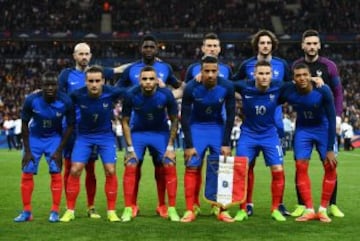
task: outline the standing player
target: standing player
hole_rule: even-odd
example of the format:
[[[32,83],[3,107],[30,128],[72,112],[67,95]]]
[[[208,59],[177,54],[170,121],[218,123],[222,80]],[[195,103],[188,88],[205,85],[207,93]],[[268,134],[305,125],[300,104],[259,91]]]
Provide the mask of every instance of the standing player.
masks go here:
[[[287,102],[292,105],[297,113],[296,128],[294,138],[294,152],[296,164],[296,185],[302,201],[304,201],[306,208],[302,215],[295,220],[298,221],[307,221],[319,218],[323,222],[332,222],[327,213],[327,208],[336,183],[336,168],[337,162],[334,150],[334,145],[336,133],[336,119],[334,103],[331,91],[327,85],[325,85],[319,88],[315,88],[311,82],[312,77],[309,67],[303,63],[299,63],[294,66],[294,78],[295,84],[289,83],[281,93],[279,99],[280,103]],[[311,182],[308,173],[309,162],[314,144],[323,163],[325,173],[323,179],[321,201],[317,216],[315,213],[312,200],[311,191]]]
[[[112,222],[120,221],[115,211],[117,195],[118,183],[116,172],[116,146],[115,137],[113,133],[111,120],[113,115],[113,102],[124,95],[124,89],[107,86],[104,86],[105,82],[102,68],[98,66],[91,66],[86,69],[86,87],[81,88],[71,93],[71,97],[74,104],[78,106],[80,110],[80,118],[78,121],[78,131],[73,150],[71,154],[72,158],[72,162],[70,174],[67,181],[67,187],[66,191],[67,197],[67,210],[59,221],[68,222],[76,218],[74,213],[76,200],[80,190],[80,177],[83,169],[88,161],[92,153],[94,147],[96,147],[103,163],[106,178],[105,185],[105,191],[107,199],[107,219]]]
[[[42,76],[42,90],[36,93],[29,95],[25,100],[22,110],[22,129],[24,152],[22,162],[21,193],[23,205],[23,210],[19,216],[14,219],[15,222],[23,222],[32,220],[32,211],[31,202],[34,185],[33,175],[37,173],[40,160],[42,155],[44,154],[49,167],[49,172],[51,176],[51,181],[50,185],[53,201],[49,218],[49,222],[59,222],[59,207],[61,199],[62,189],[62,178],[61,174],[62,162],[62,150],[73,129],[75,119],[73,107],[71,100],[67,95],[57,91],[56,73],[48,72]],[[67,127],[62,136],[62,121],[65,116],[67,123]]]
[[[331,90],[334,97],[334,101],[336,113],[336,124],[339,129],[341,122],[341,118],[343,107],[343,90],[340,79],[338,71],[335,63],[327,58],[319,55],[319,51],[321,48],[320,36],[318,32],[310,29],[305,31],[302,36],[302,48],[304,52],[305,56],[299,59],[294,62],[294,66],[299,63],[306,63],[309,67],[311,75],[313,79],[322,79],[323,82],[329,86]],[[330,202],[329,214],[338,217],[344,217],[344,213],[338,208],[336,204],[337,192],[337,180]],[[291,215],[296,217],[301,215],[305,211],[305,207],[297,190],[298,200],[298,205],[296,209]]]
[[[90,46],[86,43],[81,43],[76,44],[74,48],[73,56],[75,63],[75,68],[67,68],[63,70],[60,74],[58,78],[59,90],[65,93],[69,94],[73,91],[85,86],[85,70],[89,65],[92,56]],[[86,178],[85,180],[87,197],[88,215],[91,218],[100,218],[100,215],[96,212],[94,204],[96,189],[96,179],[94,167],[95,165],[95,160],[97,159],[97,155],[96,150],[89,160],[85,167],[86,171]],[[64,162],[65,166],[64,175],[64,185],[66,191],[66,185],[68,177],[70,172],[71,164],[71,154],[73,147],[75,139],[75,131],[67,144],[64,151]],[[109,79],[113,78],[115,73],[122,73],[124,66],[121,66],[113,69],[111,68],[104,68],[104,73],[105,79]],[[77,121],[80,117],[80,111],[78,108],[75,113],[77,113],[76,117]]]
[[[135,85],[139,85],[140,81],[139,78],[141,70],[146,66],[152,66],[156,72],[160,87],[164,87],[169,85],[174,88],[173,93],[176,99],[181,97],[184,84],[176,78],[170,65],[156,58],[158,51],[158,43],[155,37],[151,35],[145,35],[141,41],[140,46],[140,51],[143,58],[129,65],[124,71],[116,85],[120,87],[125,87],[127,88]],[[157,185],[158,199],[158,205],[156,212],[163,217],[167,217],[167,208],[165,204],[165,199],[166,185],[164,177],[165,173],[164,167],[162,165],[158,165],[157,161],[159,158],[158,153],[150,147],[149,149],[155,165],[155,177]],[[133,200],[133,215],[134,217],[138,214],[137,198],[138,188],[141,176],[141,165],[137,169],[137,176]]]
[[[175,208],[176,202],[177,180],[175,160],[174,140],[176,136],[178,124],[178,114],[177,103],[173,95],[169,89],[165,88],[159,88],[155,70],[152,66],[145,66],[140,73],[140,85],[133,88],[129,91],[123,103],[122,122],[125,138],[127,145],[127,155],[125,161],[125,167],[123,184],[125,203],[125,209],[121,218],[123,222],[131,221],[132,217],[133,198],[135,189],[136,177],[137,170],[143,161],[145,151],[146,147],[151,148],[155,151],[158,158],[155,162],[155,166],[161,166],[164,171],[164,176],[168,198],[168,207],[167,212],[168,218],[172,221],[179,221],[180,219]],[[169,116],[171,123],[170,130],[167,122]]]
[[[221,51],[220,39],[219,38],[216,33],[209,33],[204,36],[203,43],[201,47],[201,50],[204,55],[210,55],[214,56],[218,58]],[[198,62],[191,64],[187,69],[184,81],[186,83],[195,78],[201,71],[201,62]],[[219,67],[219,77],[221,77],[225,79],[230,79],[232,76],[231,67],[226,64],[220,62],[218,63]]]
[[[222,78],[218,77],[219,66],[217,58],[213,56],[203,56],[201,66],[201,82],[192,79],[186,86],[182,100],[181,123],[183,129],[185,141],[185,148],[184,155],[186,167],[184,181],[186,205],[186,211],[181,220],[183,222],[193,222],[196,218],[195,201],[198,200],[198,195],[197,187],[200,186],[202,161],[208,148],[211,155],[218,155],[231,156],[230,138],[235,116],[235,96],[233,86],[231,82]],[[233,220],[227,211],[221,210],[218,216],[218,219],[225,222],[233,222]],[[222,111],[224,105],[226,109],[226,123],[222,117]]]
[[[235,82],[235,90],[240,93],[243,101],[243,109],[244,121],[241,126],[241,130],[240,137],[237,144],[236,155],[248,157],[250,167],[261,150],[265,159],[266,166],[270,167],[272,177],[271,188],[272,197],[271,216],[277,221],[285,221],[286,219],[280,211],[279,208],[283,196],[285,179],[283,165],[283,156],[282,149],[276,126],[274,119],[274,114],[278,105],[277,100],[281,83],[277,82],[272,82],[272,71],[270,62],[264,60],[256,62],[254,76],[256,81],[239,81]],[[248,219],[247,202],[240,205],[241,210],[238,211],[235,217],[235,221],[242,221]],[[253,184],[248,180],[248,187]],[[253,178],[249,174],[248,179]],[[252,173],[252,170],[247,171]]]
[[[238,71],[233,77],[232,79],[237,80],[245,80],[243,79],[254,80],[255,78],[255,66],[258,61],[267,61],[271,64],[272,74],[272,82],[283,82],[290,81],[290,71],[287,62],[283,59],[273,56],[273,52],[277,49],[278,45],[278,40],[275,35],[271,31],[267,30],[259,30],[253,37],[251,41],[252,47],[257,54],[257,55],[250,58],[241,63],[240,67]],[[254,183],[254,171],[255,161],[253,161],[249,167],[249,180],[247,202],[247,209],[248,215],[253,215],[253,203],[252,199]],[[285,134],[284,134],[282,118],[282,108],[280,105],[276,110],[274,116],[280,139],[283,138]],[[279,208],[283,215],[290,215],[281,200]],[[256,158],[257,154],[253,157]]]
[[[221,51],[221,45],[220,40],[217,34],[213,33],[209,33],[204,36],[201,48],[201,50],[204,56],[210,55],[218,58]],[[199,61],[190,65],[187,69],[184,81],[186,83],[195,78],[201,73],[201,61]],[[219,69],[218,72],[219,77],[226,79],[230,79],[232,76],[232,72],[230,66],[222,62],[218,62]],[[195,209],[197,209],[197,212],[200,212],[200,203],[199,196],[202,184],[201,175],[199,175],[200,180],[197,181],[198,186],[196,186],[195,205]],[[219,210],[216,205],[212,207],[211,212],[218,216]],[[226,115],[224,111],[222,115]]]

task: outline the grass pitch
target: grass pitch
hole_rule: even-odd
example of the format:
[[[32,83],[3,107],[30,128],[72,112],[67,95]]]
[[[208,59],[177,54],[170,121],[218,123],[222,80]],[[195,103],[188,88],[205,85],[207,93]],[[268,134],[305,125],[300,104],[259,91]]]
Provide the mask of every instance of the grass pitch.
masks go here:
[[[255,170],[254,215],[244,222],[224,223],[217,221],[215,217],[209,214],[210,208],[207,203],[202,202],[202,214],[194,223],[174,223],[156,216],[155,211],[157,200],[153,166],[148,155],[144,163],[140,187],[139,198],[140,216],[128,223],[110,223],[106,221],[106,206],[104,190],[104,173],[101,164],[98,160],[96,168],[98,184],[96,199],[96,207],[102,216],[101,220],[90,220],[86,215],[84,179],[82,179],[81,190],[77,203],[75,220],[69,223],[51,223],[47,222],[51,200],[49,185],[50,181],[46,165],[43,160],[38,174],[35,178],[35,187],[32,204],[34,221],[24,223],[14,223],[13,219],[23,209],[20,196],[21,152],[15,151],[0,150],[0,240],[9,241],[64,241],[91,241],[95,240],[118,241],[127,240],[131,241],[142,240],[209,240],[237,240],[316,241],[359,240],[360,214],[360,193],[359,188],[360,150],[349,152],[340,152],[338,170],[338,204],[345,214],[345,218],[334,218],[332,223],[326,224],[315,221],[303,223],[295,222],[293,217],[288,217],[287,221],[280,223],[271,219],[270,214],[271,197],[270,192],[270,171],[265,166],[262,158],[258,158]],[[288,152],[285,159],[286,185],[284,201],[288,209],[292,211],[296,203],[294,183],[294,163],[292,159],[292,153]],[[314,204],[317,209],[320,201],[320,191],[323,172],[318,156],[314,154],[310,167]],[[184,170],[182,152],[178,151],[178,191],[177,204],[179,215],[183,214],[185,206],[183,190],[183,174]],[[124,153],[118,153],[119,161],[117,166],[119,181],[119,192],[117,206],[118,213],[120,216],[123,208],[122,183],[121,179],[123,168],[121,161]],[[61,215],[65,209],[65,200],[63,195]],[[233,216],[238,208],[234,207],[230,210]]]

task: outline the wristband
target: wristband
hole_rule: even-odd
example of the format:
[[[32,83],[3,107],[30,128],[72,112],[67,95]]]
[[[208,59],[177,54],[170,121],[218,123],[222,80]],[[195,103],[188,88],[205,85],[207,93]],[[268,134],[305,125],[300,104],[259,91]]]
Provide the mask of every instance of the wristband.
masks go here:
[[[174,151],[174,146],[172,145],[168,145],[166,149],[168,151]]]
[[[128,146],[127,149],[128,152],[134,152],[134,147],[132,146]]]

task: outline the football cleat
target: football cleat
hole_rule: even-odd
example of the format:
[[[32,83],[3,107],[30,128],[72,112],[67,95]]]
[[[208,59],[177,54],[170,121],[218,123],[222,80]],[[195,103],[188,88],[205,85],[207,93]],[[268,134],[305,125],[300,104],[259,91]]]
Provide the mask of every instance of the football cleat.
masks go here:
[[[74,210],[68,210],[70,209],[66,210],[62,217],[60,218],[60,222],[69,222],[75,219]]]
[[[133,212],[132,207],[125,207],[123,213],[121,217],[122,222],[128,222],[132,220],[133,216]]]
[[[57,211],[51,211],[49,217],[48,221],[54,223],[54,222],[58,222],[60,221],[59,214]]]
[[[187,210],[184,214],[184,215],[181,219],[180,221],[183,222],[191,222],[195,220],[196,218],[196,216],[193,211]]]
[[[88,217],[94,219],[100,219],[101,217],[97,212],[94,207],[90,208],[89,208],[87,212]]]
[[[286,221],[286,219],[278,209],[274,209],[276,210],[273,210],[271,216],[274,220],[279,221]]]
[[[254,207],[253,203],[247,203],[246,206],[246,211],[248,216],[252,216],[253,214],[253,207]]]
[[[329,211],[329,215],[331,215],[335,217],[339,217],[341,218],[345,216],[343,212],[336,206],[338,205],[333,204],[331,206],[330,204]]]
[[[322,211],[319,211],[317,215],[317,216],[321,222],[325,222],[328,223],[332,221],[327,214],[326,210]]]
[[[32,221],[33,219],[31,211],[22,211],[14,220],[14,222],[21,222]]]
[[[117,215],[115,211],[116,210],[108,210],[107,213],[107,217],[108,221],[113,222],[120,222],[121,220]]]
[[[295,221],[301,222],[312,221],[310,220],[315,220],[317,219],[317,215],[315,214],[314,210],[305,210],[303,214],[295,219]]]
[[[280,211],[283,216],[291,216],[291,214],[287,209],[283,203],[282,203],[278,206],[278,210]]]
[[[219,215],[217,217],[218,220],[225,222],[235,222],[235,221],[231,216],[228,211],[221,211]]]
[[[291,214],[292,217],[300,217],[305,212],[306,208],[304,205],[297,205],[296,208]]]
[[[242,209],[238,211],[237,212],[234,218],[235,221],[239,221],[240,222],[248,219],[248,215],[246,211]]]
[[[175,207],[170,207],[167,209],[167,213],[168,217],[170,220],[171,221],[177,222],[180,221],[180,218],[177,212]]]

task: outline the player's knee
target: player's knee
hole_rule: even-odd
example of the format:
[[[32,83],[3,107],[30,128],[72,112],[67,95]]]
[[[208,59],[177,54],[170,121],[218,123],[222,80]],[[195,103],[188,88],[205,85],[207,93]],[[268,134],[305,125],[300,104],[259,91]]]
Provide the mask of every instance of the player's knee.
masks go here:
[[[105,176],[111,176],[116,175],[116,170],[115,166],[111,167],[112,166],[109,166],[105,168]]]

